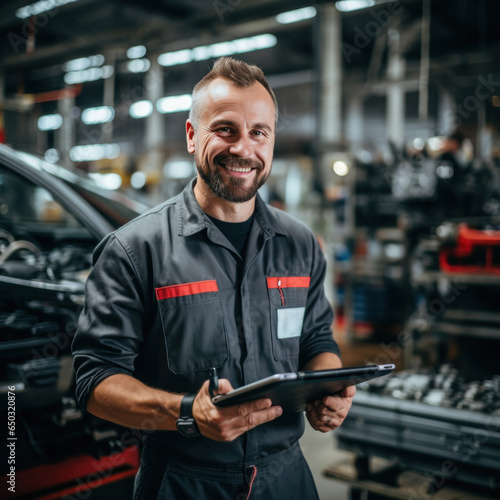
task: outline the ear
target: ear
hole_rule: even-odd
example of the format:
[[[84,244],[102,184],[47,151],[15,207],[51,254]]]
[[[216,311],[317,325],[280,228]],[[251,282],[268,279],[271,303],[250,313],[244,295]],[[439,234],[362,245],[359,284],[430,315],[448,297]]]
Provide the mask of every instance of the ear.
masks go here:
[[[186,131],[187,149],[189,153],[194,154],[195,150],[195,134],[194,127],[189,118],[186,122]]]

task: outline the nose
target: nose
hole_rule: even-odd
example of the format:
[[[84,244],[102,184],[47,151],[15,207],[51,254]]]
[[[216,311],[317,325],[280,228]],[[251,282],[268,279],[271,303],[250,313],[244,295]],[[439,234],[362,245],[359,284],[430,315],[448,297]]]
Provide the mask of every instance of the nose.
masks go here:
[[[245,135],[239,135],[237,139],[230,145],[229,152],[235,155],[246,158],[251,156],[251,149],[250,138]]]

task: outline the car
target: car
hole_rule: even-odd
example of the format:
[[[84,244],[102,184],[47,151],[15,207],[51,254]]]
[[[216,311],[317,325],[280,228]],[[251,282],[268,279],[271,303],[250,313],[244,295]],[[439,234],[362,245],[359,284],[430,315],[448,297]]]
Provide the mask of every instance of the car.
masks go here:
[[[117,192],[99,188],[88,175],[46,161],[36,156],[0,144],[0,359],[0,385],[8,403],[2,408],[8,425],[8,460],[3,462],[0,474],[7,483],[11,497],[55,499],[88,496],[91,489],[93,500],[101,498],[130,498],[133,478],[139,466],[139,435],[93,416],[78,406],[74,392],[75,387],[71,351],[71,344],[84,299],[86,278],[91,270],[93,248],[105,236],[149,208]]]

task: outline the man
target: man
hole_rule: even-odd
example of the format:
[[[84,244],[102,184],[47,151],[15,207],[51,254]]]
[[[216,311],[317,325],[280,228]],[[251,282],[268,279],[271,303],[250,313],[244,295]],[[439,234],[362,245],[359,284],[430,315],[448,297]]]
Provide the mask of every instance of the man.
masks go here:
[[[323,255],[311,230],[285,213],[265,205],[256,192],[270,174],[277,118],[277,100],[259,68],[225,57],[194,88],[192,109],[186,127],[188,152],[194,154],[198,175],[179,196],[155,208],[105,238],[95,250],[93,270],[87,282],[86,301],[73,347],[77,374],[77,393],[80,403],[92,414],[125,426],[147,430],[135,490],[135,499],[206,499],[281,498],[306,500],[317,498],[314,484],[297,442],[305,427],[302,414],[285,413],[266,398],[224,408],[212,405],[208,379],[209,368],[218,368],[220,394],[278,372],[341,367],[339,352],[331,333],[332,313],[323,291],[325,268]],[[324,433],[338,427],[346,416],[355,390],[351,387],[338,397],[327,397],[308,406],[306,414],[311,426]]]

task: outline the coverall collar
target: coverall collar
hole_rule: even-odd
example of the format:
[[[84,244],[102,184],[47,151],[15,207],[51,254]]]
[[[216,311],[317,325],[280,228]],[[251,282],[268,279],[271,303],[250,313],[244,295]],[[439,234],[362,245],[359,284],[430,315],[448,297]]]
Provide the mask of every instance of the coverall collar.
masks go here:
[[[194,195],[193,189],[196,183],[195,177],[186,187],[180,195],[178,215],[178,234],[181,236],[189,236],[208,228],[210,223],[209,219],[205,215]],[[270,238],[277,234],[287,236],[287,233],[279,222],[270,211],[258,193],[257,192],[255,205],[254,218],[262,229]]]

